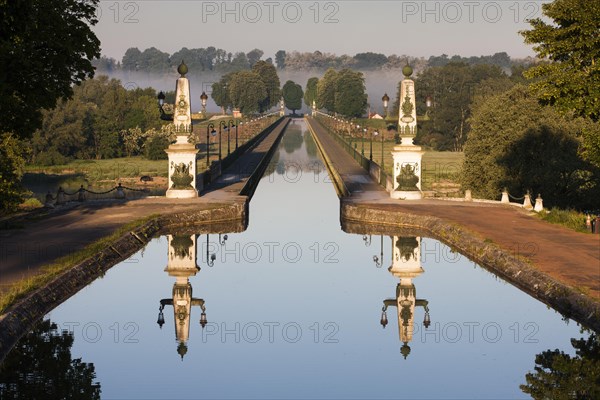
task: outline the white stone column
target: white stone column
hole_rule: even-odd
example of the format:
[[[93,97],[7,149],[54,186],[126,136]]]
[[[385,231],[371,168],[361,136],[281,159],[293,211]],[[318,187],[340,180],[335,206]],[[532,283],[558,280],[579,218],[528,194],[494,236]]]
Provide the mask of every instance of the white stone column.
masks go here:
[[[422,198],[421,186],[422,180],[422,158],[423,152],[420,146],[415,146],[412,140],[416,137],[417,125],[416,102],[414,82],[410,77],[413,69],[409,66],[404,66],[403,71],[405,78],[401,83],[400,104],[398,130],[400,136],[401,142],[395,146],[392,152],[392,156],[394,161],[393,174],[393,189],[390,194],[393,199],[417,200]],[[411,173],[418,178],[417,182],[412,186],[415,190],[407,190],[407,188],[399,188],[398,177],[404,173],[408,174]],[[409,182],[411,178],[404,181]]]
[[[178,68],[178,72],[182,75],[177,79],[176,86],[176,95],[174,107],[173,122],[177,137],[176,143],[171,145],[165,150],[168,155],[168,164],[169,172],[168,189],[166,193],[166,197],[171,198],[191,198],[199,196],[196,187],[196,177],[197,173],[196,164],[196,155],[198,152],[194,144],[187,143],[192,130],[191,107],[191,100],[189,80],[184,76],[187,72],[187,66],[182,62]]]

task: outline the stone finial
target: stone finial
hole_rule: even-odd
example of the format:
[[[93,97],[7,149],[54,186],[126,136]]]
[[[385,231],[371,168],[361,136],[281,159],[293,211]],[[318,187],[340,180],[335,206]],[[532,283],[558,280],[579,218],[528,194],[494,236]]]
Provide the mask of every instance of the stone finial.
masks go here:
[[[502,193],[501,203],[505,203],[508,204],[510,202],[509,197],[509,195],[507,189],[505,188]]]
[[[543,205],[543,199],[541,198],[541,194],[538,194],[538,196],[536,199],[534,209],[535,212],[540,212],[544,210]]]
[[[465,190],[465,201],[472,201],[472,195],[471,190],[467,190],[469,189]]]
[[[403,67],[402,72],[405,78],[406,79],[410,78],[413,72],[413,70],[411,66],[407,64]]]
[[[529,192],[527,192],[524,197],[523,205],[523,209],[524,208],[528,210],[532,210],[533,208],[531,200],[531,196]]]
[[[188,72],[188,67],[184,62],[183,59],[177,69],[178,73],[182,76],[180,77],[185,77],[185,76]]]

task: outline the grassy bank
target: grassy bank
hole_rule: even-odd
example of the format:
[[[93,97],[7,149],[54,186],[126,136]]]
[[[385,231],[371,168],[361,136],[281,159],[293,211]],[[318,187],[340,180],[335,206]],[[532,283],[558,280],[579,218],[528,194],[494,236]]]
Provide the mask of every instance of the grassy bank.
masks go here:
[[[573,210],[550,209],[546,211],[546,210],[536,214],[540,219],[550,223],[560,225],[575,231],[589,233],[586,227],[586,214]],[[595,219],[595,216],[591,217]]]
[[[13,284],[9,290],[5,293],[0,294],[0,314],[17,301],[37,289],[47,284],[62,273],[80,263],[86,259],[95,255],[110,245],[125,233],[133,230],[158,217],[158,215],[155,214],[133,221],[122,226],[113,233],[87,246],[83,249],[67,256],[60,258],[53,263],[40,269],[40,273],[32,277],[23,279]]]
[[[115,181],[121,178],[138,178],[143,175],[156,176],[160,176],[164,177],[168,176],[168,164],[166,160],[149,160],[140,156],[122,158],[95,160],[75,160],[66,164],[49,166],[30,165],[26,166],[25,172],[32,173],[40,173],[58,175],[65,175],[80,176],[91,182],[114,180]]]

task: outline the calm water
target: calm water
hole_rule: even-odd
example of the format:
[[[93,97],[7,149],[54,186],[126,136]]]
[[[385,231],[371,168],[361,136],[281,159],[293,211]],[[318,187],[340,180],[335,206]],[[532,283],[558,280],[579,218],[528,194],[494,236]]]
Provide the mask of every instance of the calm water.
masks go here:
[[[145,249],[116,267],[46,316],[61,329],[72,331],[71,358],[94,364],[96,378],[79,378],[80,386],[99,383],[102,398],[150,399],[233,398],[528,398],[518,387],[534,367],[537,353],[556,348],[574,356],[570,338],[589,337],[573,322],[564,322],[560,315],[433,239],[410,236],[377,236],[346,234],[340,228],[338,199],[302,121],[295,121],[289,128],[252,201],[249,228],[243,233],[220,235],[168,235],[152,240]],[[35,370],[38,375],[55,376],[73,365],[52,362]],[[380,323],[385,300],[388,323],[384,329]],[[48,351],[47,339],[32,347]],[[161,307],[164,321],[161,329],[156,321]],[[207,318],[203,329],[200,323],[203,306]],[[43,351],[34,357],[46,359]]]

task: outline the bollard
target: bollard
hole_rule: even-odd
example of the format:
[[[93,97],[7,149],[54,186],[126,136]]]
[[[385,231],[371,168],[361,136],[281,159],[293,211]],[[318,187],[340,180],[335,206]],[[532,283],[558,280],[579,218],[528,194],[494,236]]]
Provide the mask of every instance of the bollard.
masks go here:
[[[540,212],[544,210],[543,205],[543,199],[541,198],[541,194],[538,194],[538,197],[537,197],[535,202],[534,211],[539,213]]]
[[[528,191],[524,197],[523,208],[525,208],[527,210],[532,210],[533,208],[531,200],[531,197],[529,192]]]
[[[56,204],[58,205],[63,204],[66,202],[64,190],[63,191],[62,187],[59,187],[57,192],[56,199]]]
[[[592,217],[588,214],[585,222],[586,226],[586,228],[588,231],[593,233],[592,223],[591,218]]]
[[[78,201],[82,202],[85,201],[85,190],[82,184],[80,188],[78,191]]]
[[[597,216],[595,220],[595,232],[593,233],[600,234],[600,216]]]
[[[509,195],[507,190],[506,187],[502,193],[501,203],[504,203],[508,204],[510,202],[509,197]]]
[[[54,204],[52,203],[54,199],[50,191],[49,190],[45,198],[45,202],[44,206],[48,208],[54,208]]]
[[[116,192],[115,197],[118,199],[125,199],[125,193],[121,184],[122,183],[119,183],[117,189],[116,187]]]
[[[472,201],[472,195],[471,190],[465,190],[465,201]]]

